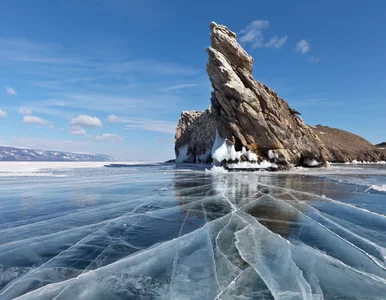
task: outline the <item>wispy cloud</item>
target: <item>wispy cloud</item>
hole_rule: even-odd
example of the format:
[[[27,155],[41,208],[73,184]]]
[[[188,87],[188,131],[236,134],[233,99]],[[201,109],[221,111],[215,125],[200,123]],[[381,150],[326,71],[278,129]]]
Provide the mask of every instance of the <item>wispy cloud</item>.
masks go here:
[[[116,63],[106,64],[103,66],[108,68],[105,71],[116,74],[128,74],[141,75],[145,74],[152,77],[156,76],[175,75],[179,76],[184,75],[197,75],[201,71],[197,69],[189,66],[183,65],[177,63],[165,62],[155,60],[147,59],[143,59],[141,60],[125,61]]]
[[[40,43],[26,39],[22,38],[6,38],[0,37],[0,58],[16,61],[32,63],[47,64],[60,64],[79,63],[80,61],[75,59],[71,59],[63,57],[65,48],[58,44]]]
[[[70,134],[74,135],[83,136],[87,136],[87,133],[82,127],[78,126],[72,126],[71,131],[70,129]]]
[[[256,20],[251,23],[244,29],[240,32],[241,36],[240,37],[240,41],[243,43],[249,43],[251,44],[253,49],[255,49],[263,46],[264,37],[262,32],[269,27],[269,21],[265,20]]]
[[[18,111],[21,114],[25,116],[27,116],[32,115],[32,114],[31,110],[24,106],[23,106],[19,108]]]
[[[158,132],[162,133],[175,134],[176,123],[174,122],[160,120],[144,119],[125,119],[124,121],[125,125],[125,129],[130,130],[142,130],[149,131]]]
[[[0,117],[6,117],[7,116],[7,112],[1,109],[0,110]]]
[[[295,48],[296,52],[301,53],[299,54],[304,54],[308,53],[311,49],[311,45],[310,44],[307,40],[303,39],[297,43]]]
[[[12,71],[39,88],[36,99],[28,99],[28,108],[37,114],[54,115],[63,118],[71,117],[71,113],[81,114],[87,111],[102,111],[116,114],[124,110],[135,112],[136,116],[148,114],[150,109],[159,113],[167,114],[172,110],[179,110],[178,104],[181,100],[181,96],[170,92],[182,89],[186,89],[194,84],[199,83],[205,73],[205,69],[200,69],[175,61],[162,61],[149,57],[133,58],[127,55],[127,51],[121,44],[110,51],[86,51],[78,46],[67,47],[62,45],[38,42],[25,39],[0,37],[0,59],[1,67]],[[165,89],[165,93],[159,93]]]
[[[24,116],[23,119],[23,123],[31,124],[48,125],[52,123],[48,121],[36,116]]]
[[[171,121],[151,119],[145,118],[133,118],[121,117],[114,115],[109,115],[106,119],[107,122],[112,123],[121,123],[125,124],[125,129],[130,130],[140,130],[157,132],[164,133],[173,134],[175,133],[176,123]]]
[[[275,36],[271,38],[265,45],[266,48],[270,48],[279,49],[285,44],[288,39],[287,35],[280,38],[276,36]]]
[[[106,119],[106,122],[109,123],[120,123],[122,121],[121,118],[113,114],[109,115]]]
[[[263,34],[263,31],[269,28],[270,24],[268,20],[255,20],[249,24],[246,28],[240,31],[240,42],[245,43],[250,43],[253,49],[264,47],[268,48],[279,49],[285,44],[288,39],[288,36],[281,36],[283,37],[274,36],[267,41],[269,42],[265,42],[265,38]]]
[[[13,88],[9,87],[5,87],[6,91],[7,94],[10,95],[14,96],[18,94],[16,90]]]
[[[73,118],[70,122],[71,125],[80,125],[88,127],[100,127],[103,125],[99,118],[95,117],[92,117],[88,115],[80,115],[75,118]]]
[[[104,134],[100,136],[96,136],[94,139],[94,141],[99,142],[120,142],[124,140],[123,138],[116,134],[104,133],[106,134]]]
[[[165,92],[177,90],[188,88],[195,87],[199,85],[197,84],[179,84],[181,85],[176,85],[170,86],[162,90],[163,91]]]

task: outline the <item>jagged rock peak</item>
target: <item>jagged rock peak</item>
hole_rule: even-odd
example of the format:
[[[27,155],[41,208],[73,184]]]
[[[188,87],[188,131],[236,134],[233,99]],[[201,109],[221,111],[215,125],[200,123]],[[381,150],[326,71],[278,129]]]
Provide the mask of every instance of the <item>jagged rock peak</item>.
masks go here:
[[[250,73],[252,73],[254,60],[238,43],[236,39],[236,34],[228,29],[226,26],[216,24],[215,22],[210,23],[211,33],[211,41],[212,47],[208,47],[216,50],[225,56],[229,60],[230,64],[246,70]]]
[[[273,91],[263,84],[256,82],[252,74],[254,60],[239,44],[236,39],[236,34],[224,26],[212,22],[210,26],[211,30],[211,47],[207,48],[208,55],[207,72],[213,88],[211,100],[211,108],[200,114],[196,112],[183,112],[176,133],[176,142],[175,146],[177,161],[196,162],[203,161],[207,162],[212,161],[223,164],[232,164],[240,162],[251,162],[260,163],[268,161],[276,166],[285,167],[292,165],[317,164],[324,165],[327,151],[315,133],[304,124],[297,111],[293,109]]]

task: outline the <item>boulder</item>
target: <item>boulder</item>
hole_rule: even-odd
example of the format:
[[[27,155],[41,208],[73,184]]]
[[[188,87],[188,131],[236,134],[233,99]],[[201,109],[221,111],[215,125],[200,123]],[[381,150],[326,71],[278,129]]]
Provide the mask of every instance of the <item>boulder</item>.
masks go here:
[[[246,165],[252,163],[267,167],[286,168],[299,165],[306,166],[324,165],[326,161],[328,152],[319,138],[303,121],[297,111],[293,109],[271,89],[253,79],[253,59],[239,44],[236,39],[236,34],[224,26],[212,22],[210,26],[211,32],[211,47],[207,48],[208,55],[207,70],[213,89],[211,100],[211,106],[204,112],[191,111],[182,113],[176,130],[175,147],[177,162],[213,162],[229,166],[237,163]]]

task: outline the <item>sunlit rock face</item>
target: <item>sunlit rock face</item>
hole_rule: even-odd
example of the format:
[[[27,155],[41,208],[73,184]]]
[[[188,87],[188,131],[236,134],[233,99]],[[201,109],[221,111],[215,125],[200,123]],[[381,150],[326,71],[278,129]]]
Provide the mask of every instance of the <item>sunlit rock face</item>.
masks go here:
[[[195,111],[191,112],[183,112],[176,133],[176,154],[178,162],[207,162],[213,160],[213,154],[216,150],[214,143],[216,139],[216,133],[228,146],[228,155],[222,155],[220,163],[228,162],[256,162],[269,161],[279,167],[287,167],[291,165],[307,165],[307,162],[316,161],[318,166],[326,162],[326,149],[316,135],[301,119],[298,112],[289,107],[288,103],[282,99],[273,91],[266,86],[254,80],[252,73],[253,69],[253,59],[237,42],[236,35],[226,27],[212,22],[210,26],[211,30],[211,42],[212,46],[207,48],[208,56],[207,70],[213,89],[210,108],[201,114]],[[230,154],[233,150],[234,155]]]

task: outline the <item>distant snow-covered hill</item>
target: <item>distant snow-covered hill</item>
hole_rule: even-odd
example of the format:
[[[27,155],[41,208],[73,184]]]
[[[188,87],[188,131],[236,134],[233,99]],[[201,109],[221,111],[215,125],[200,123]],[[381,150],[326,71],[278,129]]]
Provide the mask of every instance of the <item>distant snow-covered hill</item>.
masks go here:
[[[65,152],[49,150],[42,150],[22,148],[6,146],[0,146],[0,161],[111,161],[114,159],[110,156],[99,154],[86,154]]]

